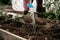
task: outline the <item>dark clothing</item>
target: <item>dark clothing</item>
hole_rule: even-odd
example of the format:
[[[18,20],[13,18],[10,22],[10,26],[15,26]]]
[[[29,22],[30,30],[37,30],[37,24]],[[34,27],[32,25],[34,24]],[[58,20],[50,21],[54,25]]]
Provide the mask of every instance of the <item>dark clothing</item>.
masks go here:
[[[33,3],[34,0],[30,1]]]
[[[37,12],[42,12],[43,10],[42,4],[43,0],[36,0],[37,2],[37,10],[36,8]]]

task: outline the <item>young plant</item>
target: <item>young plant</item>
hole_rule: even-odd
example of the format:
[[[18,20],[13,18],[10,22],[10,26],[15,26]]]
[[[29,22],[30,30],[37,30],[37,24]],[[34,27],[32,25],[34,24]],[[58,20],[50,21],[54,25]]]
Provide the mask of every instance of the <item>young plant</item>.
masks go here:
[[[12,16],[14,15],[8,14],[10,15],[5,14],[5,21],[9,24],[12,20]]]
[[[21,26],[26,23],[20,18],[21,17],[15,16],[14,20],[16,25],[19,26]]]
[[[0,10],[0,20],[4,20],[5,18],[5,17],[2,10],[1,12]]]
[[[0,16],[3,16],[3,11],[0,10]]]

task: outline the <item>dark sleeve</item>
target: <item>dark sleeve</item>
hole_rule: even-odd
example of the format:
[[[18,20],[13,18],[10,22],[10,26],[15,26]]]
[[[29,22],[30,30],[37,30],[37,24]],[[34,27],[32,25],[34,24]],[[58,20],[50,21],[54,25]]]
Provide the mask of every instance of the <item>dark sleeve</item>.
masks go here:
[[[42,4],[43,0],[35,0],[38,2],[36,3]]]

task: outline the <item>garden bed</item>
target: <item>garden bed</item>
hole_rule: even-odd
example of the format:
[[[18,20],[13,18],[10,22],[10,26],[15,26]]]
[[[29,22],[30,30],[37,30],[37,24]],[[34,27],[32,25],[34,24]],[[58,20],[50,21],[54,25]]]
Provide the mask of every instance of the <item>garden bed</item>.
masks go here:
[[[56,21],[53,20],[48,20],[44,18],[35,17],[35,20],[36,20],[36,25],[35,25],[36,27],[33,27],[31,23],[32,21],[31,18],[25,15],[21,17],[21,18],[23,21],[19,22],[19,20],[9,18],[12,16],[10,15],[8,18],[8,19],[6,19],[6,15],[5,16],[0,16],[0,28],[10,32],[14,34],[19,36],[25,38],[29,40],[30,39],[30,40],[60,40],[59,36],[60,37],[60,22],[58,21],[57,23]],[[20,19],[18,18],[18,19]],[[24,22],[23,22],[24,21]]]
[[[11,33],[2,29],[0,29],[0,40],[28,40],[26,39],[21,37]]]

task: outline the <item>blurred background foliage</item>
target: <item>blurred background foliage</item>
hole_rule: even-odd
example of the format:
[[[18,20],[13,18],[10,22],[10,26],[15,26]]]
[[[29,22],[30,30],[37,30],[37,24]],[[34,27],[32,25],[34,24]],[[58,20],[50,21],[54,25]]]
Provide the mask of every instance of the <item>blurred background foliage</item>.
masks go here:
[[[11,0],[0,0],[0,5],[11,5]]]

